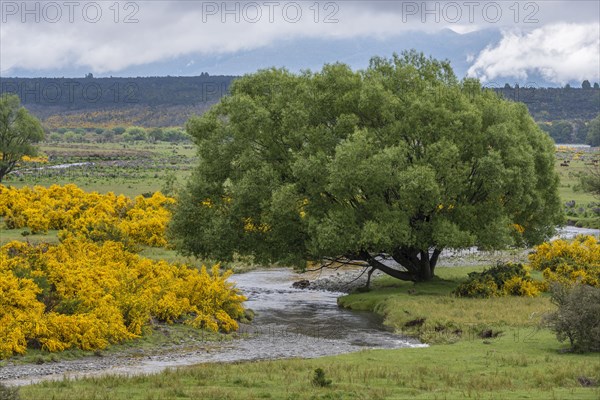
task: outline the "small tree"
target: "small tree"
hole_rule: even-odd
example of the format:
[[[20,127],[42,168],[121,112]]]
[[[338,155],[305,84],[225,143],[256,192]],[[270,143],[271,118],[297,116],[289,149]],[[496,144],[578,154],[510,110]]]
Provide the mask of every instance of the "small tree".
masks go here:
[[[591,89],[591,85],[589,81],[588,80],[584,80],[582,83],[582,88],[585,89]]]
[[[583,190],[587,192],[592,193],[596,198],[600,199],[600,165],[596,163],[587,168],[587,169],[580,177],[581,182]]]
[[[33,156],[37,155],[37,147],[34,145],[44,139],[44,132],[38,119],[33,116],[24,108],[20,106],[20,98],[16,95],[5,95],[0,96],[0,182],[9,173],[14,169],[18,161],[24,156]]]
[[[594,118],[588,125],[587,142],[590,146],[595,147],[600,146],[600,114]]]
[[[117,126],[112,129],[113,131],[116,135],[120,135],[124,133],[126,130],[126,128],[121,126]]]
[[[569,340],[572,351],[583,352],[600,351],[600,288],[596,288],[591,286],[580,284],[576,284],[572,286],[565,286],[557,284],[552,287],[552,302],[558,306],[558,310],[545,317],[545,321],[556,334],[559,341]]]

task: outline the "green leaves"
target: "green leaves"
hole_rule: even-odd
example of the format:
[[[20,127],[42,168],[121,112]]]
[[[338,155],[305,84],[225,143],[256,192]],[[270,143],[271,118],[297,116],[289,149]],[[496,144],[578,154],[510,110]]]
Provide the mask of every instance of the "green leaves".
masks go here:
[[[216,256],[212,248],[251,255],[270,262],[311,260],[353,254],[396,254],[402,259],[410,259],[414,266],[424,254],[435,249],[476,245],[492,249],[524,241],[537,242],[551,234],[561,215],[557,191],[557,177],[553,169],[553,147],[522,106],[503,100],[471,78],[458,83],[449,65],[413,51],[389,59],[374,58],[367,70],[355,72],[342,64],[325,65],[321,71],[295,75],[285,70],[271,69],[244,76],[233,83],[230,94],[204,116],[191,119],[186,127],[199,146],[199,165],[173,223],[173,232],[182,239],[183,249],[202,256]],[[198,203],[205,198],[218,199],[229,195],[230,201],[221,213],[196,213],[185,202]],[[265,229],[248,229],[248,219]],[[525,232],[516,234],[512,224],[523,226]],[[195,240],[186,239],[191,231],[200,232]],[[215,223],[228,225],[215,233]]]
[[[16,95],[10,95],[4,94],[0,96],[0,183],[4,176],[13,170],[19,160],[24,156],[33,156],[37,155],[37,147],[34,145],[44,139],[44,132],[39,121],[34,117],[24,108],[20,106],[20,98]]]

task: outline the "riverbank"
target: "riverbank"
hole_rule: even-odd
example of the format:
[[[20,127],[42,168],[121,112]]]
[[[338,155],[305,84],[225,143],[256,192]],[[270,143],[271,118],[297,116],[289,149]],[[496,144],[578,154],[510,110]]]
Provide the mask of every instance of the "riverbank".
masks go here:
[[[340,304],[360,310],[371,310],[385,316],[388,326],[405,327],[405,316],[425,318],[423,325],[444,320],[446,325],[462,327],[461,335],[448,331],[434,331],[441,337],[453,340],[439,340],[432,347],[368,350],[333,357],[233,363],[211,363],[165,371],[156,375],[129,377],[113,376],[72,381],[48,382],[20,388],[22,400],[48,398],[68,400],[103,399],[173,399],[177,398],[208,399],[373,399],[565,399],[599,399],[600,361],[597,354],[569,354],[562,352],[567,346],[559,343],[550,331],[538,328],[538,316],[552,307],[546,296],[536,298],[458,299],[449,296],[449,292],[471,271],[483,267],[457,267],[438,269],[439,280],[419,285],[379,278],[374,284],[375,291],[342,297]],[[326,387],[312,386],[312,380],[315,368],[322,368],[332,383]],[[479,335],[484,327],[491,330],[491,334]],[[301,350],[304,343],[297,343]]]

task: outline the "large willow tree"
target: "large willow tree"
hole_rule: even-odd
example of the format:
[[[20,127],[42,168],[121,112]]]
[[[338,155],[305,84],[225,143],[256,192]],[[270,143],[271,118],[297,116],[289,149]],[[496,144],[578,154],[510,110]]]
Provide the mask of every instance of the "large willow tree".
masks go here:
[[[354,72],[344,64],[325,65],[321,72],[294,74],[282,69],[263,70],[234,81],[230,94],[203,116],[190,119],[186,126],[198,146],[199,164],[181,197],[171,227],[179,249],[197,256],[228,260],[235,254],[254,256],[256,261],[303,265],[308,261],[359,263],[403,280],[421,281],[430,280],[442,249],[475,246],[487,249],[539,242],[549,237],[562,216],[557,190],[558,178],[554,170],[554,147],[551,139],[536,126],[524,105],[504,100],[490,90],[484,90],[476,80],[458,81],[448,63],[428,58],[413,51],[389,59],[373,58],[367,70]]]

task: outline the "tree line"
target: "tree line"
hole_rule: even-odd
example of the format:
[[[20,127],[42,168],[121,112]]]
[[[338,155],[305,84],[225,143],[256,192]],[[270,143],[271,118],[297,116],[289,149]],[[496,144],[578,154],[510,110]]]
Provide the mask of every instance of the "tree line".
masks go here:
[[[205,112],[228,92],[232,82],[240,77],[232,76],[212,76],[205,74],[194,77],[177,77],[95,78],[90,75],[84,78],[0,78],[0,93],[12,93],[18,95],[23,105],[47,125],[55,129],[61,126],[84,127],[107,124],[116,119],[118,124],[133,120],[136,125],[147,127],[182,126],[191,115]],[[524,103],[534,118],[558,143],[569,142],[585,143],[587,139],[587,123],[597,116],[600,105],[600,89],[597,83],[593,85],[585,80],[580,89],[568,86],[561,88],[538,88],[533,85],[523,87],[507,85],[493,89],[506,99]],[[568,129],[564,123],[555,128],[549,128],[556,121],[562,121],[572,126]]]

